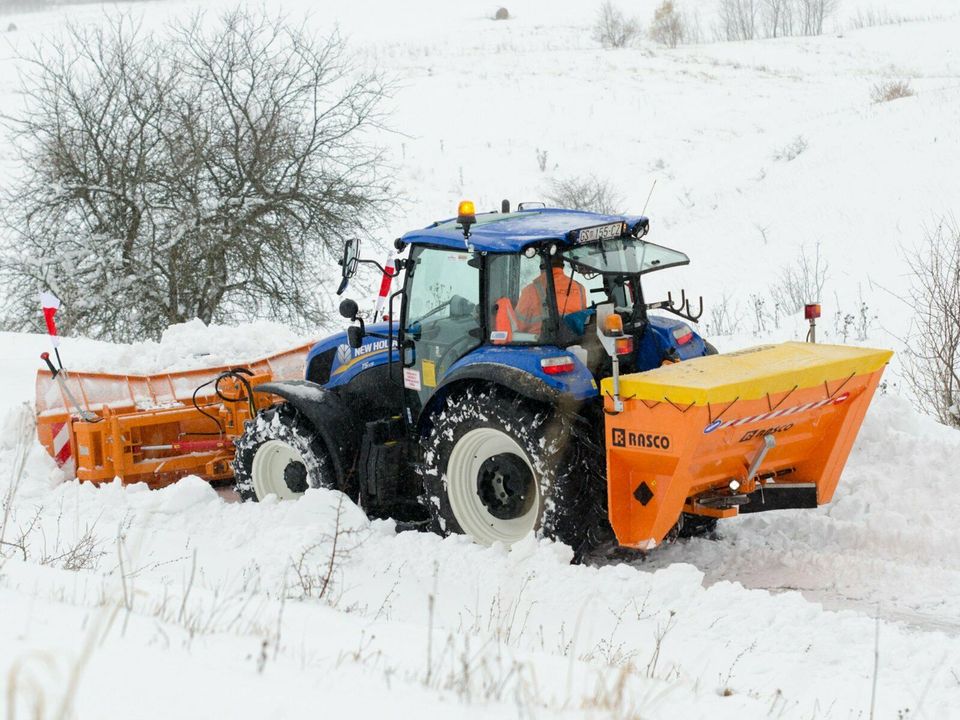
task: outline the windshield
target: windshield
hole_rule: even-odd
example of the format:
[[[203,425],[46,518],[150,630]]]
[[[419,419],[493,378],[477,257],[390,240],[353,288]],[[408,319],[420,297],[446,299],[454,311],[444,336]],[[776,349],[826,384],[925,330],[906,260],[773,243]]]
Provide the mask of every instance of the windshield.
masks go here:
[[[635,238],[615,238],[586,245],[576,246],[563,252],[564,257],[582,270],[602,273],[606,275],[636,275],[670,267],[688,264],[690,260],[684,253]]]

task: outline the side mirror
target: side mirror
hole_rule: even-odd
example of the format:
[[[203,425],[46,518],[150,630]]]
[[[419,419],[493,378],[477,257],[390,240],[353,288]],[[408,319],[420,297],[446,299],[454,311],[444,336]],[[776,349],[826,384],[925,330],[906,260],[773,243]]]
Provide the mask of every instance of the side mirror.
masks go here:
[[[342,274],[342,279],[337,294],[342,294],[348,286],[349,281],[357,271],[359,252],[360,240],[355,238],[345,243],[340,262]]]
[[[364,330],[359,326],[352,326],[347,329],[347,334],[348,344],[351,348],[356,349],[361,347],[364,334]]]
[[[339,311],[342,317],[352,322],[355,320],[358,314],[359,310],[358,304],[353,299],[346,298],[339,304]]]

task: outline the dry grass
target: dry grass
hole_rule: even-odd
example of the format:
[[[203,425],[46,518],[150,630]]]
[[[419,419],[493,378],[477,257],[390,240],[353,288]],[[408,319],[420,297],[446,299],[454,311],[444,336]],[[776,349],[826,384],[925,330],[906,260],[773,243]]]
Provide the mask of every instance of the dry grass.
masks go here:
[[[899,81],[886,81],[874,85],[871,91],[871,98],[874,103],[882,103],[913,96],[914,92],[908,80],[901,80]]]

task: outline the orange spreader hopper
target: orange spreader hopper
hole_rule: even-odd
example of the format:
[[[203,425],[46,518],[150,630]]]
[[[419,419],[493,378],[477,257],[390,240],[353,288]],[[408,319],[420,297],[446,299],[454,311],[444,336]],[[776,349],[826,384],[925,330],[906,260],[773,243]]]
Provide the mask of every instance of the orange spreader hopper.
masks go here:
[[[250,405],[240,382],[227,378],[220,386],[224,395],[239,401],[227,402],[216,395],[212,382],[197,393],[196,404],[218,420],[203,415],[193,404],[193,391],[228,369],[243,368],[251,372],[247,379],[251,386],[277,379],[299,379],[304,377],[306,355],[313,342],[299,347],[242,364],[144,376],[75,372],[64,375],[67,388],[83,409],[92,412],[100,419],[91,423],[73,416],[70,403],[48,369],[38,371],[36,382],[37,431],[39,440],[61,467],[82,481],[109,482],[118,476],[124,483],[143,482],[157,488],[192,473],[211,481],[226,480],[233,476],[234,439],[243,432],[243,422],[250,417]],[[270,396],[256,392],[253,402],[258,409],[270,404]]]
[[[842,346],[791,342],[699,358],[621,377],[620,391],[625,411],[613,415],[612,381],[604,379],[609,518],[620,545],[643,549],[653,548],[667,536],[683,512],[712,517],[728,517],[744,512],[791,507],[814,507],[832,500],[841,473],[891,351]]]

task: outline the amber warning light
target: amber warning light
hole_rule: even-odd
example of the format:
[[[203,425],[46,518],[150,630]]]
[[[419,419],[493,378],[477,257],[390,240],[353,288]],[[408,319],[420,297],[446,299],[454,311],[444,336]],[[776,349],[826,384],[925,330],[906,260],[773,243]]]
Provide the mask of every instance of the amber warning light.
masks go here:
[[[470,227],[476,223],[476,217],[475,206],[473,202],[468,200],[464,200],[459,203],[458,207],[457,222],[462,228],[465,240],[470,237]]]

